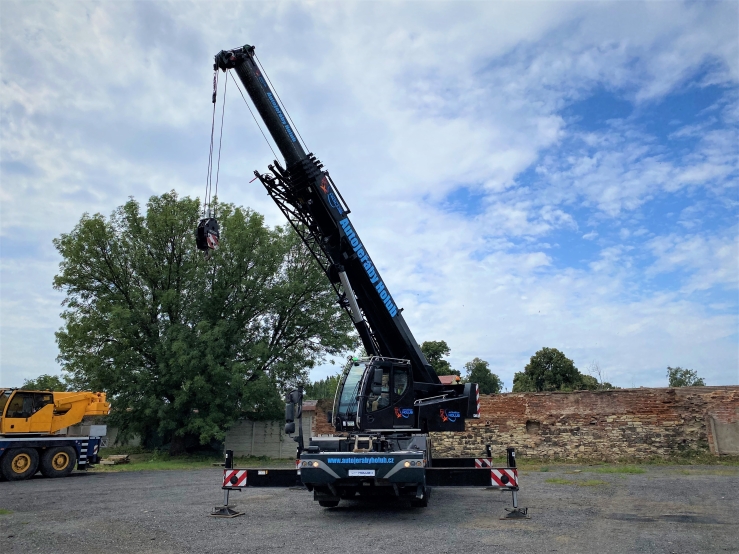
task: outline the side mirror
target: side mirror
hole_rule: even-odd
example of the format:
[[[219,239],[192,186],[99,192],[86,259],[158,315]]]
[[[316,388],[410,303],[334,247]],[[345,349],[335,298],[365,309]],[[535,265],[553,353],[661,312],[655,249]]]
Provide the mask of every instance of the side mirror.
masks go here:
[[[292,403],[288,403],[285,407],[285,419],[287,423],[290,423],[294,421],[294,406]]]
[[[378,367],[374,369],[373,378],[372,387],[371,385],[372,394],[378,396],[382,393],[383,368]]]
[[[301,401],[302,397],[302,393],[301,392],[297,390],[292,390],[288,395],[286,401],[292,404],[297,404]]]
[[[383,369],[378,367],[374,368],[373,381],[373,385],[375,385],[382,386]]]
[[[327,418],[327,423],[329,423],[329,424],[333,422],[333,415],[331,410],[330,410],[326,412]]]
[[[293,422],[288,422],[290,423],[286,423],[284,431],[286,432],[284,433],[289,435],[295,433],[295,423]]]

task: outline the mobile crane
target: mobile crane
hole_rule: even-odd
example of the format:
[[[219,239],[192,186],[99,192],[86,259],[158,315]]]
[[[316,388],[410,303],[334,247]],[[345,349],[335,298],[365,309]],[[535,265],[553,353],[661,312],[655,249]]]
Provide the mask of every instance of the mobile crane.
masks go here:
[[[110,408],[105,393],[35,391],[15,389],[0,389],[0,474],[11,482],[30,478],[40,469],[42,474],[48,477],[61,477],[69,475],[77,465],[78,469],[86,469],[91,465],[97,463],[99,448],[107,430],[105,425],[81,425],[87,417],[108,415]]]
[[[349,217],[351,212],[329,174],[314,155],[306,152],[256,58],[254,46],[247,45],[217,53],[213,70],[236,72],[284,159],[284,165],[275,160],[267,173],[254,172],[329,279],[340,304],[353,322],[368,355],[343,373],[328,420],[340,435],[313,437],[305,447],[301,424],[297,438],[297,470],[240,470],[232,468],[227,455],[223,486],[226,491],[244,486],[282,486],[295,484],[296,474],[322,507],[335,507],[341,499],[383,495],[393,498],[409,498],[413,506],[424,507],[428,502],[431,486],[499,486],[514,492],[518,490],[514,451],[509,448],[507,469],[493,470],[490,458],[432,459],[428,432],[464,431],[466,418],[480,418],[479,388],[475,383],[443,385],[426,359]],[[213,217],[203,217],[196,232],[198,248],[207,252],[218,246],[218,223]],[[302,411],[302,389],[290,393],[286,399],[286,434],[293,434]],[[228,515],[227,498],[222,515]]]

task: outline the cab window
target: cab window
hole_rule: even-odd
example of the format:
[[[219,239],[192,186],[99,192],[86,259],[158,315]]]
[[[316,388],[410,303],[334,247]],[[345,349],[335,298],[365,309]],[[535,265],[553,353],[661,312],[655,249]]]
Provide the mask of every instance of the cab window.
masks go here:
[[[403,395],[408,387],[409,375],[409,367],[397,367],[397,366],[393,368],[393,388],[394,396],[397,398]]]
[[[390,405],[390,367],[384,367],[382,377],[381,391],[379,395],[374,394],[370,392],[367,402],[367,408],[370,413],[387,407]]]
[[[9,391],[3,391],[0,395],[0,415],[1,417],[3,413],[9,397],[10,397],[12,391],[7,390]]]
[[[33,393],[17,392],[16,393],[9,402],[6,415],[9,418],[25,418],[30,417],[33,413]]]
[[[48,393],[34,393],[34,403],[33,412],[36,412],[45,406],[53,403],[53,395]]]

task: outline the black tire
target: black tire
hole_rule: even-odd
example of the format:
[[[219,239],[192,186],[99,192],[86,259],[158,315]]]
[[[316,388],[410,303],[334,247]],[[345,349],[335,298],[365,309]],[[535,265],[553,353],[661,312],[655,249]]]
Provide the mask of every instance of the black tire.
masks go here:
[[[48,448],[43,455],[41,459],[40,466],[41,473],[45,476],[50,478],[65,477],[69,475],[74,469],[76,461],[76,452],[74,448],[69,446]]]
[[[412,508],[423,508],[427,507],[431,494],[431,488],[426,487],[423,492],[423,496],[421,499],[413,498],[410,503]]]
[[[3,457],[0,466],[3,476],[9,481],[18,481],[30,478],[37,472],[39,463],[39,457],[37,451],[32,448],[14,448],[7,451]]]
[[[322,507],[329,508],[333,508],[339,505],[339,501],[337,500],[320,500],[318,504]]]

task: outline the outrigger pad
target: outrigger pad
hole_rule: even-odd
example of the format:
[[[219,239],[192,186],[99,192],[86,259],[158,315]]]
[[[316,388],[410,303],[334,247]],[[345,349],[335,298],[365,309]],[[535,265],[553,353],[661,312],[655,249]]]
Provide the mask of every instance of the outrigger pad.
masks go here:
[[[203,251],[214,250],[218,248],[219,244],[219,226],[217,220],[214,218],[205,218],[200,220],[196,233],[196,244],[198,249]]]
[[[503,520],[527,519],[531,519],[527,512],[529,508],[504,508],[507,514],[499,519]]]
[[[213,510],[209,515],[213,517],[229,518],[233,518],[244,514],[244,512],[239,512],[233,509],[228,506],[216,506]]]

